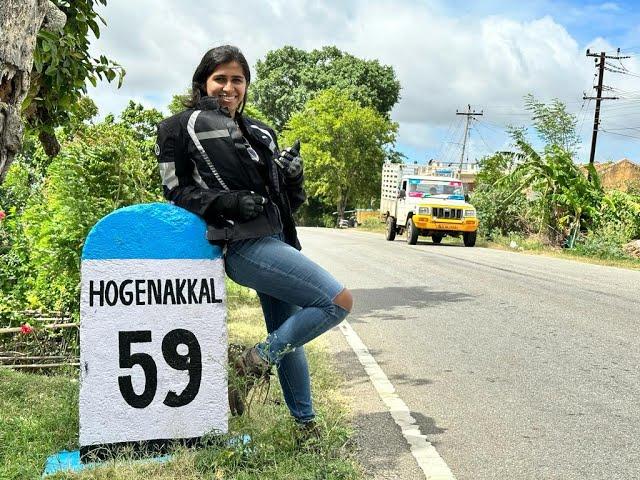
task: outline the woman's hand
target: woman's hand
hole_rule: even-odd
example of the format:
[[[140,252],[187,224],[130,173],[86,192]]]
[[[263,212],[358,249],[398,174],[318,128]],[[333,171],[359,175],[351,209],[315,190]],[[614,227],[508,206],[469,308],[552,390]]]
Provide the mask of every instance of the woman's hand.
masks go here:
[[[292,146],[282,151],[279,156],[274,159],[275,163],[279,166],[287,180],[295,179],[301,175],[303,171],[303,163],[299,153],[300,147],[300,140],[296,140]]]
[[[262,213],[264,209],[263,205],[267,202],[267,199],[256,193],[251,191],[237,191],[225,193],[215,200],[211,207],[212,213],[216,213],[220,214],[227,219],[239,221],[247,221],[256,217]]]

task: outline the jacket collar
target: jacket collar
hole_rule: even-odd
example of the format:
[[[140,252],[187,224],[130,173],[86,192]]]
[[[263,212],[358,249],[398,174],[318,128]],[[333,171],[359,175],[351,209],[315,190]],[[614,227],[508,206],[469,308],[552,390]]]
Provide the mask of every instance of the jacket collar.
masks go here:
[[[196,109],[201,110],[217,110],[226,115],[230,117],[229,110],[225,107],[220,106],[216,97],[206,96],[202,96],[196,105]]]

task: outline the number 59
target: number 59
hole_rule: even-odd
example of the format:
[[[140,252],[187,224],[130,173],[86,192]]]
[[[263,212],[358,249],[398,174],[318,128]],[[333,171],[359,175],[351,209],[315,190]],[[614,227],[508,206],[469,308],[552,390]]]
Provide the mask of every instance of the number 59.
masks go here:
[[[189,383],[179,395],[171,389],[167,394],[163,403],[170,407],[179,407],[189,404],[197,396],[200,387],[202,372],[202,360],[201,349],[196,337],[192,332],[184,329],[176,329],[167,333],[162,341],[162,351],[164,359],[169,366],[177,370],[187,370],[189,375]],[[157,366],[151,355],[144,353],[131,353],[131,345],[135,343],[147,343],[152,341],[151,331],[129,331],[119,332],[119,368],[131,368],[137,364],[143,369],[145,377],[144,391],[138,395],[133,388],[131,375],[123,375],[118,377],[119,389],[125,401],[134,408],[146,408],[154,399],[157,388]],[[178,345],[186,345],[188,349],[187,353],[183,355],[178,352]]]

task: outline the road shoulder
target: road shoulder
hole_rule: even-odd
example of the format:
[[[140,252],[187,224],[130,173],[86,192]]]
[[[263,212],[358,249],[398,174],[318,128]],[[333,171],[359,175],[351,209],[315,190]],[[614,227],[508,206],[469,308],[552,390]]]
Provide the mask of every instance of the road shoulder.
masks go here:
[[[364,477],[369,480],[414,479],[422,479],[424,475],[412,455],[409,447],[398,427],[370,381],[368,376],[340,330],[336,327],[325,335],[326,344],[336,367],[343,377],[344,383],[341,390],[349,402],[352,424],[355,432],[354,439],[356,446],[356,458],[364,470]]]

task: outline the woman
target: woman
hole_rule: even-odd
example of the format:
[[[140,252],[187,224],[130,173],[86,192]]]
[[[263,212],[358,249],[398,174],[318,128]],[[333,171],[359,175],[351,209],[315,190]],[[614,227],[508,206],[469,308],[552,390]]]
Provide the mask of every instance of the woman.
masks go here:
[[[326,271],[301,254],[292,213],[304,202],[303,169],[297,146],[279,152],[275,131],[262,123],[242,115],[250,81],[250,70],[244,55],[234,46],[222,46],[211,49],[204,55],[193,76],[192,91],[186,110],[165,120],[159,125],[156,149],[165,197],[172,202],[203,217],[208,225],[208,239],[225,246],[225,271],[234,281],[257,291],[263,311],[268,334],[267,338],[244,352],[234,363],[239,374],[255,378],[262,376],[275,364],[285,399],[293,418],[307,430],[315,429],[308,368],[303,345],[341,322],[352,308],[352,295]],[[232,413],[242,414],[243,408],[236,396],[231,403]]]

